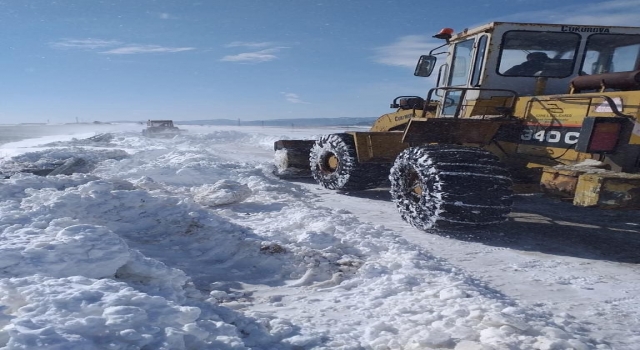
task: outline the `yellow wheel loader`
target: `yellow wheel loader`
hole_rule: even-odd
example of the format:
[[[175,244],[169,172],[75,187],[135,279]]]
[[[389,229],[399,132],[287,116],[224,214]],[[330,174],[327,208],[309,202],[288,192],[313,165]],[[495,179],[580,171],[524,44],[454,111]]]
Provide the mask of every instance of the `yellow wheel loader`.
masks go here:
[[[391,196],[403,218],[414,226],[426,230],[439,227],[495,224],[505,220],[511,209],[511,193],[534,186],[548,193],[569,198],[578,206],[640,209],[640,27],[630,27],[494,22],[455,34],[449,27],[434,35],[445,43],[420,57],[414,75],[424,77],[437,73],[436,87],[429,90],[426,97],[400,96],[390,105],[397,111],[378,118],[369,131],[326,135],[317,140],[283,140],[275,142],[277,175],[297,174],[312,177],[325,188],[348,191],[370,189],[390,181]]]

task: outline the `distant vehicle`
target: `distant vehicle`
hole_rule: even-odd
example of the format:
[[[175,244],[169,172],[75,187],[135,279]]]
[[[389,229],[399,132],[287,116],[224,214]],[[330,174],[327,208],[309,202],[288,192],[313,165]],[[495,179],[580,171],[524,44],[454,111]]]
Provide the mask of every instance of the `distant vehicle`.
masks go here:
[[[142,132],[143,135],[149,137],[172,137],[176,135],[180,134],[181,130],[179,128],[175,127],[172,120],[148,120],[146,127]]]

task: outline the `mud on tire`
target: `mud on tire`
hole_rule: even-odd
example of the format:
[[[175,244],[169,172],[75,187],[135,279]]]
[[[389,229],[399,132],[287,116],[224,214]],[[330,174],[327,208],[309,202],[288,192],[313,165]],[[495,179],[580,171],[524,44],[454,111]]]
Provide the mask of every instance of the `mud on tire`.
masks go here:
[[[335,190],[364,190],[377,187],[387,179],[390,166],[381,164],[366,163],[362,164],[358,163],[353,136],[345,133],[324,135],[316,141],[310,152],[311,173],[315,180],[325,188]]]
[[[512,202],[511,178],[508,171],[496,156],[487,151],[478,148],[450,145],[431,145],[406,149],[398,156],[390,172],[391,196],[403,219],[415,227],[424,230],[439,228],[494,224],[504,221],[511,210]]]

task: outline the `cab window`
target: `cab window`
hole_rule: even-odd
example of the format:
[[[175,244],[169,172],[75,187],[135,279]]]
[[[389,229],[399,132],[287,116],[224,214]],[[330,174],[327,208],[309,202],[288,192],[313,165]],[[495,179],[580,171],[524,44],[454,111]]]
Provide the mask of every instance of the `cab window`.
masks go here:
[[[629,71],[640,69],[640,35],[610,34],[595,34],[588,37],[584,58],[581,67],[581,74],[594,74],[611,73]]]
[[[567,77],[572,74],[575,65],[575,61],[581,38],[579,34],[558,32],[526,31],[508,31],[503,36],[501,45],[500,60],[497,70],[500,75],[507,76],[533,77],[537,76],[561,78]]]
[[[488,35],[482,35],[478,40],[476,56],[472,76],[471,83],[470,85],[474,87],[480,86],[481,76],[482,72],[485,53],[488,41]]]

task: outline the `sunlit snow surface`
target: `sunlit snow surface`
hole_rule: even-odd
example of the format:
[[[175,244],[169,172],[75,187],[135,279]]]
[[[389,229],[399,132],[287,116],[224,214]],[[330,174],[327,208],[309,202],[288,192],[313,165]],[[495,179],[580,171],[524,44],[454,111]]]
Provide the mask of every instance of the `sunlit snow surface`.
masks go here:
[[[45,177],[18,173],[0,183],[0,264],[2,271],[0,282],[1,317],[0,346],[7,349],[444,349],[470,350],[503,349],[607,349],[611,348],[590,334],[589,326],[565,314],[552,314],[523,306],[452,265],[411,244],[394,231],[362,221],[345,211],[326,208],[300,185],[273,177],[273,164],[254,154],[272,154],[272,142],[280,138],[315,137],[326,129],[277,135],[193,127],[189,132],[171,139],[147,139],[135,131],[115,133],[112,139],[93,142],[78,138],[43,144],[38,141],[4,145],[0,150],[4,156],[0,169],[15,171],[22,167],[43,167],[76,156],[92,164],[90,172]]]

